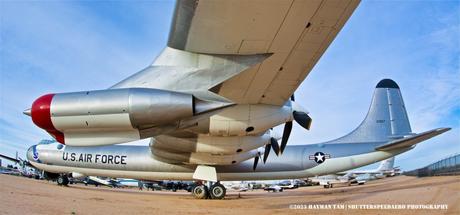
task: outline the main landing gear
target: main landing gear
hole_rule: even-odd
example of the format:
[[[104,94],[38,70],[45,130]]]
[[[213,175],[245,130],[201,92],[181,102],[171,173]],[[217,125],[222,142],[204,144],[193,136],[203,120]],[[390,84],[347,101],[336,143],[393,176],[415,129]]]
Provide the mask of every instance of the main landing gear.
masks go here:
[[[60,186],[67,186],[69,183],[69,178],[66,176],[68,175],[62,174],[58,176],[57,180],[57,184]]]
[[[211,184],[211,182],[208,182],[208,185],[207,185],[200,183],[195,186],[192,190],[192,194],[195,198],[200,199],[222,199],[225,197],[226,193],[226,189],[223,185],[218,182]]]

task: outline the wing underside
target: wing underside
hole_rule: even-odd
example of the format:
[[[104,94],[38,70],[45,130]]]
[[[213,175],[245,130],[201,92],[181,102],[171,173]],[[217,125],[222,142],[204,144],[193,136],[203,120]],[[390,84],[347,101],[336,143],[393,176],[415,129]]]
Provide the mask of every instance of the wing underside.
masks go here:
[[[221,120],[235,119],[234,124],[226,124],[226,130],[245,123],[236,119],[257,118],[256,108],[248,106],[260,104],[271,110],[283,106],[312,69],[358,5],[359,0],[205,0],[177,0],[169,37],[168,46],[155,60],[152,66],[132,76],[117,84],[112,88],[139,87],[154,88],[192,93],[200,98],[207,93],[227,99],[240,106],[226,112]],[[262,131],[245,136],[236,136],[197,134],[191,130],[183,135],[173,134],[156,137],[152,140],[151,146],[154,156],[170,163],[206,164],[211,165],[234,164],[259,156],[257,149],[269,143],[269,137]],[[243,107],[248,107],[247,115],[240,111]],[[248,125],[243,130],[249,128],[254,125]],[[256,123],[248,119],[248,123]],[[208,128],[210,123],[204,123]]]
[[[309,73],[358,5],[359,1],[355,0],[315,0],[311,1],[301,0],[287,0],[283,1],[273,0],[199,0],[178,0],[169,37],[168,46],[172,48],[197,53],[246,55],[250,54],[273,53],[273,55],[258,66],[253,67],[214,87],[212,91],[237,103],[256,104],[258,103],[280,105],[286,101]]]

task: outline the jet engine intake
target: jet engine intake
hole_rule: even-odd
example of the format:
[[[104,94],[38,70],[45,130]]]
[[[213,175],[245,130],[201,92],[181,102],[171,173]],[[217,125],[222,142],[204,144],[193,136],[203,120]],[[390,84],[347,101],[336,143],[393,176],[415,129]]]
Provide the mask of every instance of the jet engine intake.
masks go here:
[[[180,120],[189,118],[197,115],[229,106],[230,103],[200,100],[191,94],[148,88],[126,88],[124,89],[115,89],[79,92],[52,94],[48,94],[39,98],[33,103],[30,111],[26,109],[24,113],[31,116],[34,123],[55,137],[58,142],[69,145],[102,145],[113,144],[136,140],[140,138],[139,130],[175,123]]]

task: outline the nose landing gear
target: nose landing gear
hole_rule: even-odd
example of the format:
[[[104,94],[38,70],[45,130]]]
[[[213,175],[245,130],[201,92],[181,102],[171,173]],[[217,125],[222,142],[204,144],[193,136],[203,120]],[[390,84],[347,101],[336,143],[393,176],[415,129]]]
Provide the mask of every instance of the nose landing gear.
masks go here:
[[[192,189],[192,194],[195,198],[200,199],[222,199],[225,197],[226,193],[226,189],[223,185],[218,182],[215,183],[211,185],[210,181],[208,184],[209,185],[199,184]]]

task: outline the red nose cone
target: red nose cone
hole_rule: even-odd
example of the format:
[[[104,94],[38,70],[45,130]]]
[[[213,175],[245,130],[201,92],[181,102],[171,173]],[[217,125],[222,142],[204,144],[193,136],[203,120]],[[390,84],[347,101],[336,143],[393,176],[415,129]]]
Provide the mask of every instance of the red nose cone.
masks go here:
[[[54,94],[48,94],[40,97],[32,103],[31,114],[33,122],[39,127],[44,129],[47,130],[51,129],[55,129],[52,123],[51,119],[51,115],[50,108],[52,99],[54,96]]]
[[[34,101],[32,105],[31,112],[32,121],[39,127],[45,130],[51,135],[59,142],[64,144],[64,137],[63,133],[57,130],[54,126],[51,120],[51,103],[54,96],[54,94],[47,94],[40,97],[36,100]]]

